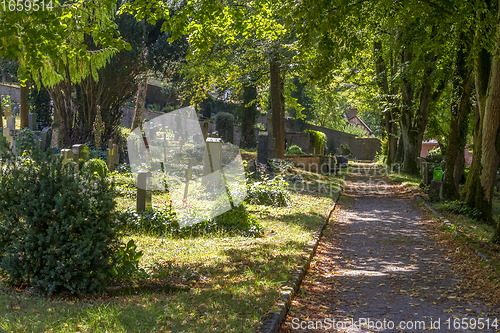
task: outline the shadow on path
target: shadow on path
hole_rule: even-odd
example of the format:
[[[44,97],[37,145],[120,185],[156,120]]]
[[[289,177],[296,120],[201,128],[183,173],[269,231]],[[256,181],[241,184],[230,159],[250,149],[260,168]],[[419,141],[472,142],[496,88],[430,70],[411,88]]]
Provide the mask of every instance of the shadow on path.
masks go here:
[[[399,185],[389,184],[387,179],[377,174],[377,168],[351,174],[327,232],[323,238],[307,276],[294,300],[281,332],[417,332],[431,330],[442,332],[451,332],[466,328],[478,332],[496,332],[495,325],[500,329],[499,309],[478,298],[461,286],[462,279],[452,271],[450,260],[446,256],[448,251],[439,247],[427,232],[425,213],[415,206],[413,197]]]

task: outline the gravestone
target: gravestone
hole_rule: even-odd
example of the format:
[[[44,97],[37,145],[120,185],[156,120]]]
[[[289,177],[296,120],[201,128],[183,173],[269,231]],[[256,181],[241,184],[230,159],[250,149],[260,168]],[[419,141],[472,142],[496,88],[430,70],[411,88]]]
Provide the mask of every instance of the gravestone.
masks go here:
[[[431,180],[429,189],[428,196],[431,201],[438,201],[442,199],[443,197],[442,192],[443,186],[443,182],[441,181]]]
[[[76,144],[72,146],[73,158],[74,160],[77,164],[78,167],[80,159],[82,159],[84,163],[85,162],[89,160],[90,150],[85,144]]]
[[[257,158],[257,162],[263,164],[267,164],[268,159],[274,159],[275,157],[274,139],[271,135],[267,134],[265,135],[259,135],[258,140]]]
[[[348,160],[346,156],[336,156],[337,164],[337,169],[343,168],[347,168],[348,166]]]
[[[46,151],[50,146],[50,145],[52,138],[52,128],[49,126],[42,128],[41,139],[40,147],[41,151]]]
[[[108,141],[107,156],[107,166],[110,171],[114,171],[115,161],[115,150],[113,146],[113,141],[111,140]]]
[[[137,182],[137,212],[141,212],[151,208],[152,207],[151,198],[151,190],[148,189],[148,187],[151,175],[151,172],[145,171],[138,171]]]
[[[119,148],[118,144],[113,144],[114,158],[114,164],[117,165],[119,164]]]
[[[70,162],[74,162],[74,154],[72,149],[63,149],[61,150],[61,154],[63,157],[63,164],[66,164]]]
[[[14,154],[16,153],[16,141],[18,136],[18,132],[19,132],[15,127],[15,117],[13,117],[11,113],[10,108],[6,107],[5,109],[6,121],[6,127],[3,128],[3,135],[7,140],[8,143],[11,149]]]
[[[207,176],[214,172],[219,171],[221,168],[222,158],[221,154],[222,150],[222,138],[207,138],[206,143],[206,147],[205,154],[203,160],[203,176]],[[204,186],[208,185],[208,177],[203,177],[202,184]]]
[[[219,170],[221,169],[221,161],[222,143],[222,139],[218,138],[207,138],[206,143],[206,149],[204,159],[204,165],[203,174],[204,176]]]
[[[19,108],[16,104],[12,109],[12,115],[15,116],[19,115]]]
[[[28,126],[31,131],[36,131],[37,129],[37,115],[34,113],[29,113],[28,116]]]

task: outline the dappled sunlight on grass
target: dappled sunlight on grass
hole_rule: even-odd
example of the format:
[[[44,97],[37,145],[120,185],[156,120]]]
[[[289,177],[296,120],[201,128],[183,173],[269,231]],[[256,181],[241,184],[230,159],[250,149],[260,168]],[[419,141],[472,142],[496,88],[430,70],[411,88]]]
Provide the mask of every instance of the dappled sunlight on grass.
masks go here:
[[[71,297],[67,298],[48,299],[29,296],[28,290],[0,292],[0,318],[0,330],[9,331],[95,332],[168,331],[204,332],[211,331],[240,332],[253,332],[262,318],[276,303],[292,272],[305,262],[307,255],[305,248],[313,240],[312,232],[317,230],[328,215],[332,202],[331,198],[292,193],[291,207],[280,207],[249,205],[248,210],[265,226],[265,235],[259,238],[232,236],[219,232],[184,238],[164,237],[154,237],[142,234],[126,236],[124,240],[133,239],[144,254],[139,264],[148,274],[148,279],[132,282],[132,288],[125,288],[122,282],[98,297],[75,299]],[[133,207],[134,199],[117,198],[118,206]],[[161,196],[153,196],[153,204],[158,204],[166,199]]]

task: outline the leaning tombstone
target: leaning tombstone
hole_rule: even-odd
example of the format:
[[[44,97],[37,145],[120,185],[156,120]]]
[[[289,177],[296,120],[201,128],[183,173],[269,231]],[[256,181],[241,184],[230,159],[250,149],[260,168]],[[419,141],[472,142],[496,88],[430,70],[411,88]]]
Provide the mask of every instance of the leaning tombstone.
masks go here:
[[[151,176],[151,172],[147,171],[139,171],[137,178],[137,212],[141,212],[151,208],[152,207],[151,200],[151,192],[148,188],[148,183]]]
[[[46,151],[50,146],[52,138],[52,128],[49,126],[42,128],[41,139],[40,147],[41,151]]]

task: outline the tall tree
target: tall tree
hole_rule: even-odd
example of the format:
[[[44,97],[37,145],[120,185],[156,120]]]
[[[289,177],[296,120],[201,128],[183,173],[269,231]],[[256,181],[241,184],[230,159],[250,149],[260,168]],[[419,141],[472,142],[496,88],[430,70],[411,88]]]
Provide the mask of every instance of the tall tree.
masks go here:
[[[459,31],[457,42],[457,51],[454,72],[452,82],[451,111],[450,128],[446,149],[445,162],[447,174],[444,180],[444,192],[446,196],[454,200],[458,199],[459,195],[459,184],[464,168],[464,156],[463,152],[466,144],[466,140],[468,129],[468,122],[469,114],[472,108],[471,101],[471,95],[473,87],[473,81],[472,66],[468,66],[467,61],[472,45],[472,30],[468,29]]]

